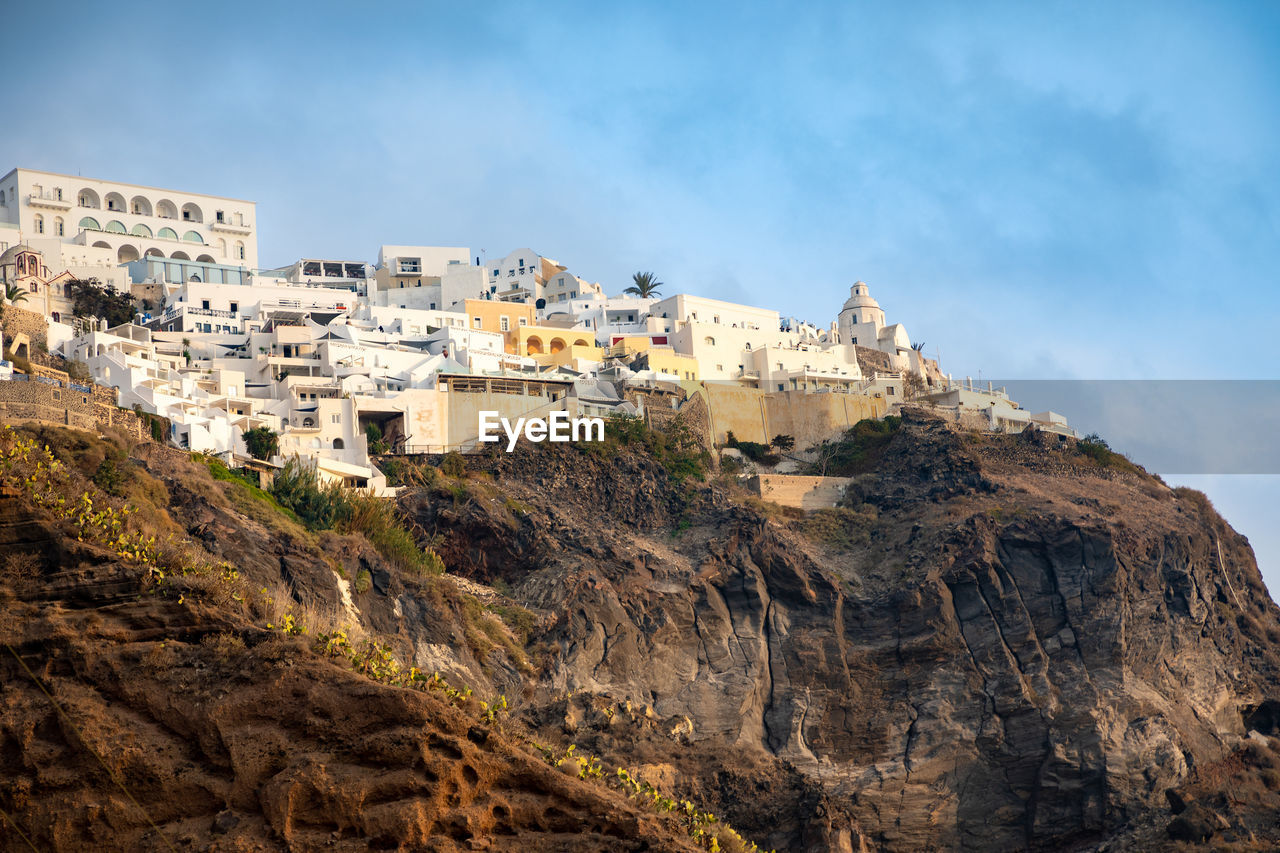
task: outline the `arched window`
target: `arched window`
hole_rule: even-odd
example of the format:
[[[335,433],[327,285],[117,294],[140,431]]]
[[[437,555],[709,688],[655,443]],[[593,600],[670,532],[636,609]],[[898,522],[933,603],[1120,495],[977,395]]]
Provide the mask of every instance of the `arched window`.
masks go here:
[[[79,225],[81,229],[98,231],[101,230],[100,226],[97,220],[92,217],[85,217],[80,220]]]
[[[187,242],[203,244],[203,239],[200,234],[194,231],[188,231],[183,234],[182,241]]]
[[[104,198],[106,209],[113,211],[124,212],[126,209],[124,197],[120,194],[116,192],[112,192],[107,194]]]
[[[155,213],[158,218],[177,219],[177,207],[171,200],[163,199],[156,204]]]
[[[199,223],[203,221],[202,217],[202,213],[199,207],[193,203],[188,203],[183,205],[181,212],[181,218],[185,221]]]
[[[178,240],[177,232],[173,229],[168,227],[161,227],[156,236],[160,239]]]
[[[709,336],[704,338],[704,344],[711,346],[714,346],[716,343],[715,339]]]
[[[236,259],[243,260],[246,258],[246,252],[244,243],[238,240],[235,245],[235,255]]]
[[[335,438],[333,441],[333,447],[335,450],[344,449],[345,445],[342,438]]]
[[[55,234],[58,236],[65,236],[65,223],[61,216],[55,219]]]
[[[104,231],[112,233],[124,234],[128,231],[123,224],[117,220],[112,220],[106,224]]]
[[[91,189],[85,188],[78,192],[78,203],[80,207],[87,208],[96,208],[100,207],[99,198],[96,192]]]
[[[136,196],[131,199],[130,208],[133,214],[138,215],[150,216],[152,212],[151,202],[143,196]]]
[[[133,226],[130,233],[136,236],[145,237],[152,237],[153,233],[149,226],[139,223]]]
[[[42,215],[36,214],[34,217],[34,229],[37,234],[44,234],[44,220]]]

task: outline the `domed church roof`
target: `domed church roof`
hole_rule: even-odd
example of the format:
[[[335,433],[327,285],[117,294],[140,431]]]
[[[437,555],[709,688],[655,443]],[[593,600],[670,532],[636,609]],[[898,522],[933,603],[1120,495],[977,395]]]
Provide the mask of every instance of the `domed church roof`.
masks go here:
[[[877,301],[870,295],[868,285],[859,279],[851,288],[851,294],[848,300],[845,302],[842,310],[848,310],[860,308],[872,308],[879,309],[880,307]]]

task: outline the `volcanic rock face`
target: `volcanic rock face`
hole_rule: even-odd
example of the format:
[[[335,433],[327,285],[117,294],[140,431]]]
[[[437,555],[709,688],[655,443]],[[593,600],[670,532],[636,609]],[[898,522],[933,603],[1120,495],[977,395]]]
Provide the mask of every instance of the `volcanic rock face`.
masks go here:
[[[174,523],[258,585],[276,584],[300,608],[354,621],[410,663],[459,675],[484,695],[507,694],[516,712],[509,735],[476,738],[469,722],[431,697],[369,683],[250,627],[236,608],[142,597],[125,568],[60,534],[12,496],[0,497],[0,543],[49,554],[37,591],[15,583],[4,603],[15,648],[73,706],[71,715],[99,747],[131,732],[130,750],[104,752],[169,837],[189,836],[197,849],[415,847],[442,849],[682,849],[689,841],[618,795],[562,776],[520,745],[524,736],[562,748],[572,742],[677,796],[698,800],[764,846],[787,850],[1088,849],[1103,843],[1154,850],[1181,838],[1229,840],[1260,850],[1280,839],[1272,817],[1280,800],[1266,784],[1280,717],[1280,623],[1245,542],[1197,494],[1172,490],[1128,465],[1102,467],[1046,435],[977,436],[910,412],[872,473],[856,478],[852,507],[804,517],[746,501],[728,485],[677,485],[647,454],[626,448],[611,456],[553,445],[469,460],[472,478],[405,493],[400,506],[457,575],[500,588],[473,587],[486,603],[533,612],[522,653],[475,641],[476,621],[451,598],[391,569],[360,539],[333,537],[318,543],[208,494],[190,471],[156,453],[142,461],[167,486]],[[4,670],[0,803],[51,848],[101,846],[117,832],[141,849],[160,845],[101,775],[11,657]],[[375,582],[356,596],[345,579],[365,569]],[[245,645],[214,643],[230,632]]]
[[[569,481],[543,495],[544,519],[513,534],[539,561],[484,565],[484,571],[518,580],[517,596],[558,618],[546,633],[563,653],[543,685],[648,706],[660,717],[691,721],[682,739],[783,759],[820,792],[822,819],[836,828],[813,847],[836,845],[841,827],[870,846],[901,851],[931,848],[1019,849],[1098,839],[1140,814],[1165,807],[1165,794],[1195,765],[1220,759],[1246,732],[1240,709],[1276,694],[1274,660],[1263,655],[1277,612],[1262,586],[1246,542],[1201,504],[1143,475],[1081,464],[1037,439],[972,439],[924,417],[909,419],[878,472],[857,484],[861,496],[881,511],[869,545],[853,553],[829,554],[749,510],[711,500],[697,526],[673,540],[666,534],[639,536],[600,525],[592,542],[582,545],[579,515],[635,496],[655,505],[643,471],[628,479],[600,477],[616,494],[579,501]],[[750,803],[724,803],[726,813],[776,846],[795,849],[802,839],[750,824]],[[500,482],[524,498],[518,471],[507,461]],[[690,781],[701,778],[696,765],[681,768]],[[538,546],[542,536],[567,547]]]

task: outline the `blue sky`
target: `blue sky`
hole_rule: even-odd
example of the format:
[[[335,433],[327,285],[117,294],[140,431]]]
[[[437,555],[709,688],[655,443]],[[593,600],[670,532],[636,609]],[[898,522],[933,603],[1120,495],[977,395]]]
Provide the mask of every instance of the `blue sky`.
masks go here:
[[[495,255],[527,245],[614,290],[636,269],[652,269],[675,290],[761,304],[825,324],[858,278],[954,373],[1022,378],[1276,378],[1273,339],[1280,326],[1280,4],[443,4],[282,6],[222,3],[209,6],[24,4],[8,11],[9,33],[38,33],[32,54],[10,66],[8,120],[0,129],[0,146],[13,164],[256,199],[261,259],[267,266],[316,255],[372,260],[381,243],[464,245]],[[1209,490],[1237,527],[1263,545],[1280,503],[1280,477],[1214,478]],[[1280,589],[1280,546],[1272,539],[1260,556],[1273,590]]]

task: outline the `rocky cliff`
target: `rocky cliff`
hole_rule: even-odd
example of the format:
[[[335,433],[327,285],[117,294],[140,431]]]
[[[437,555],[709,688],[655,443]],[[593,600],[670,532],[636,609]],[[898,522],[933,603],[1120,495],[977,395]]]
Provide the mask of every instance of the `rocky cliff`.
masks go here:
[[[626,443],[591,452],[551,445],[471,460],[463,478],[427,477],[399,501],[421,542],[436,548],[455,578],[420,578],[394,568],[360,536],[315,535],[174,451],[135,448],[133,502],[161,506],[149,523],[237,580],[209,580],[207,570],[157,581],[126,559],[80,541],[17,491],[0,495],[5,553],[33,555],[7,563],[4,676],[0,804],[39,848],[160,848],[183,841],[195,849],[396,849],[681,849],[707,843],[627,791],[550,767],[532,743],[560,756],[570,746],[724,818],[762,846],[788,850],[1153,849],[1199,842],[1268,850],[1278,841],[1280,625],[1247,545],[1197,493],[1171,489],[1121,459],[1095,456],[1036,432],[1015,437],[972,434],[914,412],[856,481],[847,507],[803,515],[751,500],[729,476],[675,479],[658,446]],[[315,633],[345,627],[380,642],[400,661],[510,702],[512,716],[495,727],[478,718],[474,703],[375,682],[316,650]],[[277,630],[283,612],[310,624],[306,636]],[[28,849],[13,833],[0,835],[7,849]]]

